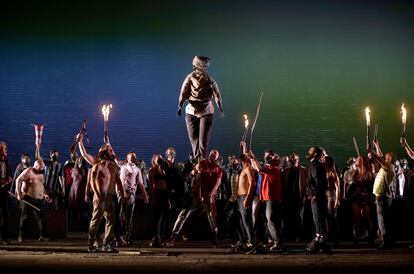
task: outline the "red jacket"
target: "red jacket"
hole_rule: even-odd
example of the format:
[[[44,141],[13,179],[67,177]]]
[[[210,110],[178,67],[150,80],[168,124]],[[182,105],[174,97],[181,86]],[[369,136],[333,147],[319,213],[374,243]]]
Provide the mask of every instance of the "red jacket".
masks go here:
[[[282,201],[282,178],[280,169],[281,168],[267,165],[260,170],[262,177],[261,192],[260,199],[264,201],[272,200],[273,201]]]
[[[210,198],[215,196],[218,188],[221,182],[221,179],[223,172],[220,166],[215,163],[208,160],[202,160],[199,164],[199,170],[197,174],[195,179],[196,181],[193,186],[193,190],[192,191],[200,194],[200,197],[203,197],[205,199]]]

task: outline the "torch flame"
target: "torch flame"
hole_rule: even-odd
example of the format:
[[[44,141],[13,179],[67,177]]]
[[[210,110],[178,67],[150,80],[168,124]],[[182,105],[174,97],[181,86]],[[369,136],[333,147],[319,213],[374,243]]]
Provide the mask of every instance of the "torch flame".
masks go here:
[[[248,116],[245,114],[244,115],[244,124],[245,128],[248,128],[249,124]]]
[[[407,114],[406,110],[404,106],[404,104],[403,102],[401,107],[402,119],[402,123],[405,124],[406,122]]]
[[[367,107],[365,109],[366,122],[367,126],[370,126],[370,109],[371,108]]]
[[[102,110],[102,112],[104,117],[104,121],[108,121],[109,117],[110,109],[112,108],[112,104],[108,105],[103,105]]]

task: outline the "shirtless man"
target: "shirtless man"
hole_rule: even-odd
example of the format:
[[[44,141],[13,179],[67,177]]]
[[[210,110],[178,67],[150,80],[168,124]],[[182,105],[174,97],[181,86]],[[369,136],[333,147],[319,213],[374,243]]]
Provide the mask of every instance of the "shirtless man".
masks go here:
[[[26,219],[29,213],[32,212],[35,216],[38,222],[40,236],[38,241],[45,241],[50,240],[44,236],[46,227],[43,209],[43,199],[49,200],[49,196],[45,193],[44,184],[44,170],[45,166],[43,160],[39,157],[35,162],[33,167],[30,167],[23,171],[20,175],[16,180],[16,187],[17,197],[19,201],[26,201],[40,209],[39,211],[26,203],[25,202],[21,203],[22,211],[20,221],[18,241],[21,242],[23,241],[23,226]]]
[[[93,197],[93,210],[88,233],[88,244],[89,242],[88,252],[92,253],[97,252],[97,248],[94,245],[101,218],[104,217],[106,221],[105,230],[105,235],[103,241],[102,251],[107,252],[117,252],[112,246],[111,243],[113,241],[114,235],[115,209],[113,196],[110,189],[114,185],[111,185],[113,176],[109,168],[111,163],[112,155],[108,149],[107,145],[102,145],[99,151],[97,162],[93,166],[90,173],[90,186],[94,194]],[[123,191],[119,194],[123,199]],[[122,185],[120,187],[122,190]]]
[[[247,154],[247,147],[246,143],[242,141],[240,146],[243,147],[243,154],[241,157],[243,168],[239,176],[238,189],[237,193],[238,197],[238,208],[241,214],[242,220],[242,224],[246,235],[246,239],[243,239],[242,243],[246,244],[247,247],[252,247],[254,243],[254,236],[252,214],[252,204],[254,196],[254,190],[256,185],[256,181],[253,167],[252,167],[249,156]]]
[[[83,142],[83,136],[78,134],[79,142],[79,147],[82,157],[90,164],[94,166],[89,174],[88,172],[88,178],[87,188],[85,194],[85,200],[90,187],[94,193],[93,200],[93,211],[89,229],[89,246],[88,251],[93,253],[97,251],[96,247],[93,245],[96,238],[97,229],[102,218],[104,216],[106,220],[106,224],[105,237],[103,243],[102,251],[109,252],[113,252],[116,250],[110,245],[114,235],[114,229],[116,214],[115,206],[114,202],[117,200],[115,187],[116,185],[121,202],[124,198],[124,192],[121,180],[119,174],[119,168],[115,161],[115,154],[108,143],[102,145],[96,158],[86,152]],[[105,174],[107,170],[109,174]]]

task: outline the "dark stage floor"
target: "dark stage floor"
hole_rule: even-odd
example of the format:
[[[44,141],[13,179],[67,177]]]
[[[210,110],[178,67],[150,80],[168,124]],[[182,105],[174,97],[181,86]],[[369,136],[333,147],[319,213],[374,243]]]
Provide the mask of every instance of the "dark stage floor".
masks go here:
[[[290,271],[313,271],[318,270],[340,272],[356,270],[395,270],[408,272],[414,270],[414,250],[408,249],[408,243],[399,242],[394,249],[385,251],[378,251],[372,247],[363,244],[358,248],[353,248],[351,243],[343,243],[329,254],[308,254],[304,251],[305,243],[285,243],[286,252],[262,254],[235,254],[229,253],[231,243],[221,243],[219,248],[212,247],[210,242],[192,241],[179,241],[174,248],[148,248],[148,241],[140,241],[131,246],[118,248],[119,253],[114,254],[102,253],[90,254],[86,252],[86,235],[80,234],[73,234],[68,239],[45,242],[40,242],[33,240],[20,243],[12,241],[10,245],[0,247],[0,269],[4,270],[8,269],[53,270],[108,270],[173,271],[217,271],[221,270],[240,271],[261,270]]]

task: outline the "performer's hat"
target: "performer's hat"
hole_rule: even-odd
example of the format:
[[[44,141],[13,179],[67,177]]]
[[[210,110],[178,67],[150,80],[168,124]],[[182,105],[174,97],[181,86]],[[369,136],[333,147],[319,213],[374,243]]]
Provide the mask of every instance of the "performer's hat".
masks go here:
[[[200,70],[204,70],[207,69],[210,64],[210,58],[205,56],[195,56],[192,62],[193,66],[198,69]]]

